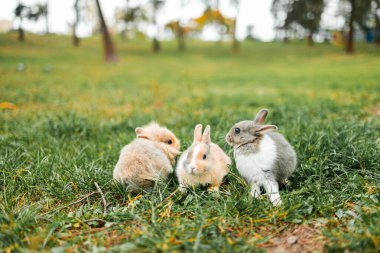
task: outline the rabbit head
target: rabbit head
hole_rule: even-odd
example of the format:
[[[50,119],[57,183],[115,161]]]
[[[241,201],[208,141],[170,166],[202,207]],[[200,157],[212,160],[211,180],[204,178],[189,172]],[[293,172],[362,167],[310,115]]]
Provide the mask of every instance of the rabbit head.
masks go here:
[[[235,148],[250,143],[258,143],[265,133],[277,130],[277,126],[273,125],[265,125],[263,124],[265,120],[268,113],[268,109],[261,109],[257,114],[254,120],[248,120],[242,121],[237,123],[231,128],[226,136],[226,142],[231,146]]]
[[[184,165],[185,171],[190,174],[197,175],[201,175],[207,172],[211,167],[211,161],[210,146],[211,142],[210,131],[210,127],[211,126],[207,125],[202,136],[202,124],[197,124],[194,130],[194,138],[192,146],[188,150],[187,157],[185,158]]]
[[[175,161],[175,157],[180,153],[180,142],[172,132],[165,127],[161,127],[158,123],[154,122],[149,123],[149,124],[142,127],[138,127],[135,129],[136,137],[146,139],[154,142],[158,144],[158,145],[163,151],[171,162],[173,165]]]

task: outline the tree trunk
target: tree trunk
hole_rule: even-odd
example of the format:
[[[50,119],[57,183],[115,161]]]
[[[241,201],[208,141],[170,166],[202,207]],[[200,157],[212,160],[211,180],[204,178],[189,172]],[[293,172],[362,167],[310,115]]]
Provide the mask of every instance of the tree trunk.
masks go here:
[[[355,0],[350,0],[351,9],[351,13],[349,23],[349,31],[347,40],[346,45],[346,53],[350,54],[354,52],[354,20],[356,8],[355,4]]]
[[[106,24],[100,5],[99,0],[96,0],[96,4],[98,9],[98,13],[101,25],[101,27],[103,38],[103,42],[105,54],[105,58],[106,62],[114,62],[118,59],[117,58],[112,41]]]
[[[152,48],[153,52],[157,53],[158,52],[161,50],[160,43],[156,37],[153,38],[153,43]]]
[[[79,0],[76,0],[74,5],[75,15],[75,20],[73,26],[73,32],[72,36],[73,41],[73,45],[77,47],[80,43],[80,40],[77,35],[76,30],[77,32],[77,27],[79,23],[80,15],[79,4]]]
[[[73,41],[73,45],[76,47],[78,47],[80,44],[80,40],[76,34],[76,25],[74,25],[73,28],[73,39],[72,37]]]
[[[19,27],[18,32],[18,40],[22,42],[26,39],[25,38],[24,31],[22,27]]]
[[[73,38],[73,44],[76,48],[77,47],[80,45],[80,40],[75,34],[75,33],[74,31]]]
[[[232,50],[234,53],[238,53],[240,49],[240,47],[239,42],[237,38],[237,20],[236,18],[238,17],[235,17],[235,20],[233,22],[232,35],[233,37]]]
[[[313,46],[314,44],[313,37],[313,33],[311,33],[307,35],[307,42],[309,46]]]
[[[128,26],[130,22],[128,21],[124,21],[125,25],[125,27],[121,30],[120,35],[120,37],[122,41],[126,41],[127,39],[128,30]],[[126,14],[129,10],[130,8],[130,0],[126,0]]]
[[[21,43],[22,42],[25,40],[25,36],[24,29],[22,27],[22,22],[23,20],[21,16],[20,18],[20,22],[18,32],[18,39]]]
[[[179,21],[177,21],[177,30],[178,46],[178,50],[180,51],[184,51],[185,49],[185,41],[184,32],[184,28],[181,26]]]
[[[380,16],[379,18],[380,14],[380,1],[378,0],[375,2],[377,3],[377,7],[376,10],[377,10],[375,14],[375,25],[376,23],[375,30],[375,44],[376,46],[380,46]],[[377,14],[378,12],[379,14],[379,15]]]
[[[161,49],[160,43],[158,39],[159,27],[158,29],[157,22],[157,13],[158,5],[159,5],[158,1],[153,1],[153,24],[156,28],[156,34],[153,39],[152,50],[156,53],[160,51]]]
[[[127,28],[125,28],[121,30],[120,33],[120,37],[122,41],[126,41],[127,39]]]
[[[45,27],[46,31],[45,29],[46,34],[49,34],[49,24],[48,20],[49,22],[48,18],[49,12],[48,8],[49,4],[49,1],[47,0],[46,2],[46,6],[45,21]]]
[[[219,39],[218,43],[221,44],[223,41],[223,25],[222,20],[219,20],[219,26],[220,26],[218,30],[219,35]],[[220,12],[220,0],[216,0],[216,11]]]
[[[232,29],[233,42],[232,46],[232,50],[234,53],[238,53],[240,50],[240,44],[237,38],[237,22],[240,12],[240,0],[239,1],[235,1],[235,8],[236,12],[235,15],[235,19],[233,20]]]
[[[283,41],[285,44],[289,42],[290,41],[289,37],[289,33],[288,30],[285,30],[284,32],[284,36]]]

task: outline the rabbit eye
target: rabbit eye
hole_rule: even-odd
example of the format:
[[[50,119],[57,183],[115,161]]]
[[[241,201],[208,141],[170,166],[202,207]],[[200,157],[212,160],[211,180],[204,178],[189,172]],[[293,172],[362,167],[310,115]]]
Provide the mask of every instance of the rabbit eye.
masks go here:
[[[235,128],[235,133],[238,134],[240,133],[240,128]]]
[[[167,142],[170,146],[172,144],[172,140],[170,140]]]
[[[207,157],[205,153],[203,156],[203,160],[205,160]]]

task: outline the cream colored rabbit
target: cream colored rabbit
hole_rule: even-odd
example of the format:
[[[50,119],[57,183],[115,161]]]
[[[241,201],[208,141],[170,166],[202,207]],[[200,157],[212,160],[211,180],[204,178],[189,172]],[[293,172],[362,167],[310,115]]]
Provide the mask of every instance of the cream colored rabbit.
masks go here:
[[[123,148],[118,161],[114,169],[113,176],[116,181],[130,185],[132,189],[141,188],[145,188],[153,186],[155,181],[159,179],[167,179],[168,175],[173,172],[173,166],[175,161],[175,157],[179,154],[180,145],[179,141],[173,133],[166,128],[159,126],[157,123],[153,122],[145,126],[136,128],[135,130],[137,138]]]
[[[198,124],[195,128],[194,133],[194,140],[192,146],[183,153],[180,158],[176,168],[176,172],[180,185],[180,190],[184,191],[187,187],[194,187],[198,185],[209,185],[209,191],[218,191],[219,187],[223,181],[224,176],[228,173],[228,167],[231,163],[230,159],[217,144],[211,143],[210,132],[210,127],[208,124],[202,136],[202,125]]]

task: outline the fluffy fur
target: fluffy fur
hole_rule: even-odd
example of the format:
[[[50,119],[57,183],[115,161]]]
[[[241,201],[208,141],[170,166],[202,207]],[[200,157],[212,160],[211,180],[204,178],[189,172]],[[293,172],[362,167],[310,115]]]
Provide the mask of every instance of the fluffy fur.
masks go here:
[[[256,198],[261,194],[260,187],[263,187],[268,195],[273,205],[277,205],[281,204],[279,192],[279,182],[285,182],[289,176],[293,173],[296,167],[296,153],[292,147],[281,134],[274,132],[278,128],[273,125],[263,125],[269,110],[263,109],[257,115],[254,121],[242,121],[234,125],[226,136],[227,143],[234,148],[234,154],[237,168],[242,177],[252,186],[251,195]]]
[[[173,172],[173,166],[175,162],[175,157],[179,154],[180,142],[173,133],[166,128],[159,126],[157,123],[153,122],[145,126],[136,128],[136,138],[129,144],[124,147],[121,151],[119,159],[114,169],[113,176],[114,179],[122,183],[126,183],[132,187],[132,189],[139,188],[146,188],[152,186],[157,179],[167,179],[168,175]]]
[[[210,132],[210,126],[206,127],[203,136],[202,133],[202,125],[196,125],[194,132],[194,140],[192,146],[187,149],[181,156],[176,168],[176,173],[180,184],[180,188],[183,192],[187,187],[194,187],[200,185],[209,185],[209,191],[218,191],[219,187],[223,181],[224,176],[228,173],[228,167],[231,163],[230,159],[217,144],[211,143]]]

